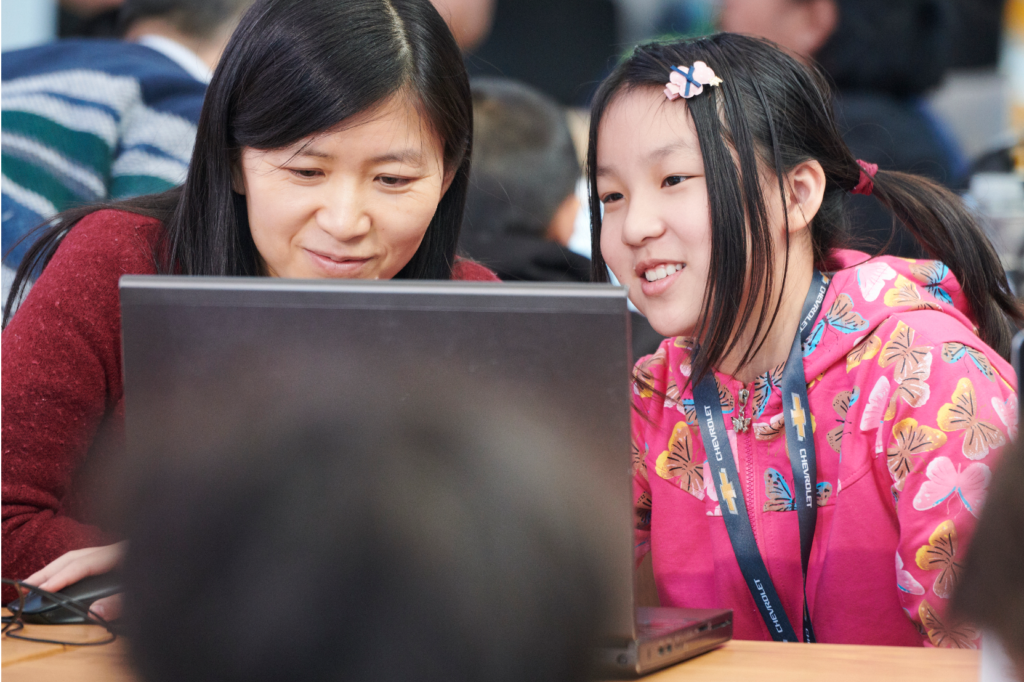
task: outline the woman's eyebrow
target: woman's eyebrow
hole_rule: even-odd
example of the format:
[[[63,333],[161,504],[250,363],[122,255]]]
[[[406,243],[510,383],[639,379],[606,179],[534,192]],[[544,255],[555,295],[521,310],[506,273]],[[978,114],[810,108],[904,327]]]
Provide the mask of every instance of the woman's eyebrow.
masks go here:
[[[419,166],[423,164],[423,154],[418,150],[410,148],[405,150],[393,151],[369,159],[369,164],[374,165],[392,162],[396,162]]]

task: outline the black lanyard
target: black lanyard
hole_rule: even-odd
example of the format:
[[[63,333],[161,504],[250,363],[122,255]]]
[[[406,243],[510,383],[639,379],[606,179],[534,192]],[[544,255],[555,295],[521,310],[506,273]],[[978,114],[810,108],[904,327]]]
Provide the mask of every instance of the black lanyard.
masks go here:
[[[757,546],[746,507],[736,463],[727,437],[717,385],[710,371],[693,391],[703,442],[724,520],[738,564],[767,627],[775,641],[799,641],[785,612]],[[793,503],[798,514],[804,598],[804,642],[815,642],[806,597],[807,571],[817,518],[816,497],[816,459],[801,350],[812,330],[812,325],[821,307],[829,282],[820,272],[815,271],[803,308],[800,322],[781,381],[786,431],[786,442],[793,473]]]

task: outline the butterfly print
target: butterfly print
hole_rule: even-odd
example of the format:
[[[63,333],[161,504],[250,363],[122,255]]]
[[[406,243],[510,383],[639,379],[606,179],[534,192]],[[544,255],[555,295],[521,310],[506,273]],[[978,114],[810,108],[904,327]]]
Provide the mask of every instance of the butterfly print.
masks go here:
[[[674,408],[683,415],[691,426],[696,426],[696,414],[693,399],[682,399],[676,379],[671,377],[665,392],[664,406],[667,408]]]
[[[850,407],[855,403],[859,395],[859,388],[855,387],[853,391],[845,391],[837,394],[833,400],[833,408],[838,417],[837,421],[838,425],[828,432],[827,437],[828,443],[837,453],[840,452],[846,418]]]
[[[722,516],[721,508],[718,502],[717,492],[715,486],[714,481],[709,462],[705,460],[702,468],[705,485],[705,491],[708,499],[712,502],[711,509],[706,511],[706,515],[711,516]]]
[[[893,435],[894,445],[887,450],[887,466],[893,478],[897,490],[902,490],[907,474],[911,471],[914,459],[921,455],[945,444],[947,439],[946,434],[941,431],[922,425],[912,418],[907,418],[895,424],[892,431]]]
[[[898,274],[892,267],[883,262],[872,262],[857,268],[856,273],[857,281],[864,299],[869,302],[875,301],[885,286],[886,281],[894,279]]]
[[[647,473],[646,458],[649,448],[646,442],[642,451],[639,446],[634,435],[631,441],[631,453],[632,471],[635,476],[639,472],[646,480],[648,476]]]
[[[947,499],[951,500],[955,492],[964,507],[976,518],[980,513],[991,477],[989,466],[979,462],[972,463],[962,470],[956,468],[948,457],[941,456],[935,458],[929,463],[925,472],[927,479],[920,487],[913,500],[913,507],[919,511],[926,511],[935,507]]]
[[[698,345],[694,337],[678,336],[673,339],[674,347],[690,351],[692,351],[696,349]]]
[[[958,623],[951,626],[946,626],[932,607],[925,600],[920,604],[918,613],[923,627],[929,639],[934,646],[941,648],[977,649],[975,642],[979,635],[978,631],[971,626],[963,623]]]
[[[684,421],[676,424],[669,439],[669,449],[661,453],[656,460],[656,472],[662,478],[668,480],[677,479],[681,489],[690,493],[700,499],[704,498],[703,462],[694,462],[692,436],[689,425]]]
[[[832,484],[828,482],[822,482],[817,484],[816,489],[816,506],[821,507],[826,506],[826,505],[832,494],[833,490]]]
[[[757,441],[770,441],[779,437],[784,431],[784,414],[780,413],[771,418],[769,422],[755,423],[752,427]]]
[[[994,381],[996,373],[989,360],[986,355],[982,352],[958,342],[948,342],[943,344],[941,356],[943,360],[948,363],[953,363],[963,359],[968,358],[975,367],[988,379]]]
[[[951,596],[963,570],[963,565],[956,561],[957,546],[958,542],[956,529],[952,520],[947,519],[938,526],[929,538],[928,544],[919,548],[916,554],[916,562],[919,568],[930,571],[935,570],[939,571],[932,588],[935,595],[940,598],[947,599]]]
[[[969,378],[960,378],[952,397],[952,403],[945,403],[939,410],[937,417],[938,426],[944,431],[949,432],[964,430],[962,451],[965,457],[972,460],[982,459],[987,456],[991,449],[1002,446],[1006,443],[1006,438],[995,426],[977,418],[977,404],[973,385]]]
[[[941,302],[952,305],[953,301],[950,295],[941,285],[949,275],[949,269],[945,264],[938,261],[922,261],[924,262],[911,264],[910,269],[912,276],[920,282],[931,295]]]
[[[781,473],[772,468],[767,468],[764,473],[766,500],[763,508],[765,512],[791,511],[797,509],[791,490]]]
[[[1018,432],[1018,400],[1016,394],[1011,394],[1006,401],[1002,401],[997,397],[992,397],[991,402],[992,406],[1002,422],[1007,428],[1007,433],[1010,440],[1016,439]]]
[[[633,373],[633,384],[634,392],[644,398],[651,398],[655,393],[654,386],[656,382],[655,377],[655,373],[658,369],[666,365],[666,352],[664,347],[659,347],[657,352],[640,360],[634,368]]]
[[[933,302],[923,300],[914,282],[901,275],[898,275],[893,288],[887,291],[883,300],[887,307],[908,307],[912,309],[941,309],[939,305]]]
[[[921,595],[925,594],[925,589],[913,576],[910,572],[904,569],[904,563],[898,552],[896,554],[896,563],[897,585],[900,590],[907,593],[917,595]]]
[[[822,319],[816,324],[803,348],[803,357],[807,357],[817,348],[823,337],[826,326],[844,334],[850,334],[858,331],[862,331],[868,327],[868,323],[861,315],[854,311],[852,298],[846,292],[838,295]]]
[[[879,378],[869,394],[861,419],[860,428],[862,432],[876,429],[875,453],[881,453],[883,446],[883,433],[882,424],[890,417],[886,410],[890,393],[890,385],[888,379],[884,376]]]
[[[890,336],[890,340],[882,347],[878,361],[880,367],[894,366],[894,380],[897,384],[896,395],[906,401],[908,405],[915,408],[923,406],[930,396],[930,387],[926,381],[930,376],[932,361],[931,346],[913,346],[916,331],[901,321]]]
[[[755,378],[752,408],[753,418],[759,418],[763,413],[771,397],[772,391],[781,391],[780,387],[783,373],[785,368],[785,363],[782,363],[771,370]]]
[[[729,414],[733,412],[735,408],[735,398],[724,384],[716,377],[715,379],[723,414]]]
[[[847,356],[847,372],[858,366],[864,361],[875,357],[881,348],[882,344],[881,339],[876,335],[873,334],[866,339],[858,343],[850,352]]]
[[[652,501],[649,493],[645,491],[639,497],[634,504],[636,530],[649,530],[651,519]]]

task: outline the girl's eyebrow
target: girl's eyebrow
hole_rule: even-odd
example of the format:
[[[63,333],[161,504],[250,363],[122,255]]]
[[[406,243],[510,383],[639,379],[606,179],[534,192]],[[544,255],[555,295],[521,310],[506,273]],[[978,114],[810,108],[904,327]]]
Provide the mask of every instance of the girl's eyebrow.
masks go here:
[[[679,140],[655,149],[647,154],[646,162],[651,163],[661,160],[674,153],[680,151],[692,151],[693,147],[688,140],[680,139]]]

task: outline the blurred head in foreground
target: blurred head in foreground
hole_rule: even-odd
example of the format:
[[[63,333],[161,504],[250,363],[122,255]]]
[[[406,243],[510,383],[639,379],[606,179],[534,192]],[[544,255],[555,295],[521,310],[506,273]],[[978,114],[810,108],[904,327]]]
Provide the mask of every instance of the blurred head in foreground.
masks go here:
[[[375,680],[516,681],[585,679],[589,644],[602,621],[605,583],[599,523],[563,487],[569,473],[578,481],[587,471],[567,470],[566,449],[543,428],[507,408],[489,409],[478,397],[433,386],[378,387],[365,372],[347,376],[348,382],[323,379],[323,389],[304,396],[278,394],[273,402],[210,393],[209,404],[169,408],[164,427],[181,449],[141,453],[146,466],[134,484],[126,573],[125,623],[135,668],[147,682],[178,681]]]
[[[962,576],[953,599],[953,609],[963,617],[997,636],[1016,666],[1018,679],[1024,679],[1024,556],[1024,497],[1020,492],[1024,482],[1024,442],[1019,437],[1013,446],[1006,449],[990,490],[968,551]]]

